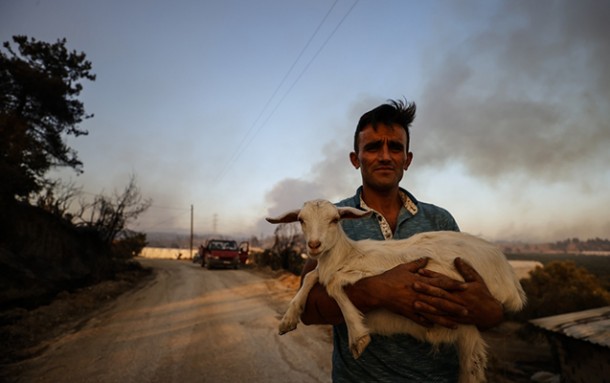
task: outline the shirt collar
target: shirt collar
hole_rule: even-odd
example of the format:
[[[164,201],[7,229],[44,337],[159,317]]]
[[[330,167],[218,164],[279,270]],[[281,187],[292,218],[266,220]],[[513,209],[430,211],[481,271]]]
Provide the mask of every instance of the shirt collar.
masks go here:
[[[416,203],[408,194],[405,190],[399,188],[399,196],[401,199],[404,208],[413,216],[417,214],[418,208]],[[367,205],[362,198],[362,193],[359,193],[360,207],[366,211],[375,211]]]
[[[393,234],[390,225],[387,221],[383,215],[371,208],[366,204],[362,198],[362,193],[359,193],[360,207],[366,211],[372,211],[377,219],[383,236],[385,240],[389,240],[393,238]],[[417,204],[411,198],[406,191],[399,189],[399,195],[403,203],[403,207],[413,216],[418,212]]]
[[[399,190],[399,195],[403,203],[403,205],[408,212],[412,215],[416,215],[418,211],[418,208],[416,203],[405,191],[401,190]]]

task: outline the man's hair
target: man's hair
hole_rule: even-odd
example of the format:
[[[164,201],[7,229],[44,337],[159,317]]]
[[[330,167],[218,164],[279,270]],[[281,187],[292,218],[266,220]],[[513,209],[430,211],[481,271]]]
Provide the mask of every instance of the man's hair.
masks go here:
[[[354,151],[358,154],[359,137],[359,133],[370,124],[376,130],[379,123],[390,126],[397,124],[403,128],[406,132],[407,142],[406,150],[409,151],[410,135],[409,128],[415,117],[416,107],[415,103],[401,100],[388,100],[388,103],[379,106],[369,111],[362,115],[357,125],[354,137]]]

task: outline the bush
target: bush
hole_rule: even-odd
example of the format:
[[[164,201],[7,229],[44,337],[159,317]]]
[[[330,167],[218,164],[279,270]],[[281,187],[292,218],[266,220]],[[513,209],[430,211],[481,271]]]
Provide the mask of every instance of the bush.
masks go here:
[[[281,261],[278,254],[269,249],[265,249],[262,253],[256,253],[254,256],[254,262],[257,266],[262,267],[266,267],[268,266],[274,270],[279,270],[281,267]]]
[[[266,249],[261,253],[256,253],[253,258],[255,264],[260,267],[269,267],[274,270],[278,270],[282,269],[290,272],[296,275],[300,275],[305,262],[305,261],[298,252],[292,249],[287,249],[279,253],[273,250]]]
[[[610,293],[604,289],[599,279],[584,268],[577,266],[573,261],[554,261],[547,264],[544,268],[538,267],[530,273],[530,277],[520,281],[528,298],[528,303],[524,310],[516,315],[516,319],[525,320],[556,315],[610,305]]]
[[[120,234],[120,238],[112,242],[112,253],[115,258],[129,259],[140,255],[143,249],[148,244],[146,240],[146,234],[142,233],[138,233],[129,231],[125,231]]]

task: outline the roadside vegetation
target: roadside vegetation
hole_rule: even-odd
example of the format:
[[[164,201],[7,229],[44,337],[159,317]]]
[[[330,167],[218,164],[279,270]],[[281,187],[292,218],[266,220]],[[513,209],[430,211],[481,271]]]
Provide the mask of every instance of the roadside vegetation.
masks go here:
[[[149,207],[151,202],[142,197],[133,175],[123,190],[110,195],[86,196],[76,184],[50,178],[51,171],[61,168],[72,169],[77,175],[83,172],[84,166],[75,150],[67,145],[68,137],[84,137],[89,133],[81,128],[81,122],[94,116],[86,113],[83,103],[78,98],[86,81],[95,81],[91,63],[84,53],[67,50],[65,38],[53,43],[42,42],[25,36],[14,36],[11,42],[4,42],[0,51],[0,207],[3,217],[0,223],[0,309],[35,306],[45,302],[61,291],[71,290],[114,277],[122,270],[135,266],[129,264],[129,259],[138,254],[146,244],[145,234],[128,231],[127,225]]]

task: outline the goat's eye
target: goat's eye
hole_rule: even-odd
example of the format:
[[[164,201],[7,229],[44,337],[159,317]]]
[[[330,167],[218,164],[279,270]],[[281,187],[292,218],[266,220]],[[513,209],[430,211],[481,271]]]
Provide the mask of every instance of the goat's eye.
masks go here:
[[[302,218],[298,218],[298,222],[302,225],[304,224],[304,220]]]
[[[337,224],[339,222],[339,218],[333,218],[331,221],[332,224]]]

